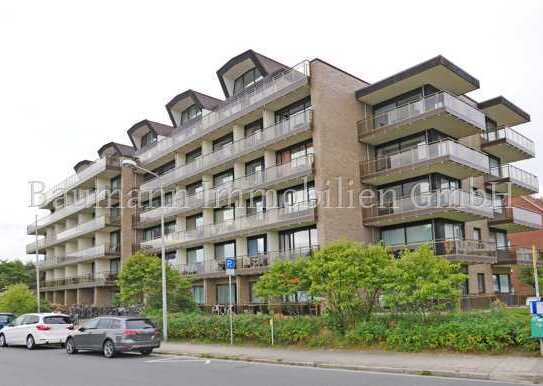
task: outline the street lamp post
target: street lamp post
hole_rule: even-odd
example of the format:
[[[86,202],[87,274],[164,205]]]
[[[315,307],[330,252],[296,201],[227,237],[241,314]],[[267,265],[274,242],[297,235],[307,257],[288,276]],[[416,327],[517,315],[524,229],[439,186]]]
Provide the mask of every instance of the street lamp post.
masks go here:
[[[161,194],[161,262],[162,276],[161,274],[162,282],[162,294],[163,338],[164,342],[168,340],[168,321],[167,298],[166,266],[166,257],[165,248],[166,250],[164,235],[165,237],[165,223],[164,206],[165,196],[161,178],[159,174],[142,167],[133,160],[129,159],[126,159],[121,161],[121,166],[140,170],[146,173],[148,173],[158,178]]]

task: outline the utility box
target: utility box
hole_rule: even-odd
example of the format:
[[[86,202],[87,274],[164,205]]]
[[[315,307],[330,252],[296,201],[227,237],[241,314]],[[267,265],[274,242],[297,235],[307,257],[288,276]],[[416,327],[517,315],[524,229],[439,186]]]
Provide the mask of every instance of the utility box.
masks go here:
[[[531,324],[531,337],[534,338],[543,338],[543,316],[534,315],[533,317],[532,315],[530,326]]]

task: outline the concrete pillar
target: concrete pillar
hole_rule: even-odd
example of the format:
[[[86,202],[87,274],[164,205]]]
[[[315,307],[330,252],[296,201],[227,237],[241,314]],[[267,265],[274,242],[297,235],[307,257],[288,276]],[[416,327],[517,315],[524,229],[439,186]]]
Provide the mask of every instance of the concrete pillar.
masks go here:
[[[211,279],[204,279],[204,288],[205,304],[208,305],[215,305],[217,300],[216,297],[216,286],[215,282]]]
[[[234,125],[233,128],[233,141],[235,142],[240,140],[244,138],[245,136],[245,134],[244,127],[239,125]]]
[[[65,277],[67,278],[71,278],[77,276],[78,271],[77,270],[77,265],[70,265],[65,267]]]
[[[71,290],[65,290],[65,305],[67,306],[71,306],[75,304],[77,304],[77,290],[73,289],[74,290],[70,289]]]
[[[247,238],[245,237],[238,237],[240,238],[236,238],[236,253],[237,257],[240,257],[247,256]]]
[[[59,257],[65,256],[65,247],[63,245],[59,245],[54,247],[54,256]]]
[[[212,141],[207,140],[203,140],[205,141],[202,141],[202,156],[209,154],[212,152],[213,152],[213,145]]]
[[[265,109],[264,111],[263,109],[263,127],[266,128],[271,126],[275,124],[275,115],[274,111],[269,110]]]
[[[204,260],[212,260],[215,258],[215,254],[214,245],[213,243],[204,243],[203,246],[204,256]]]
[[[479,295],[478,284],[478,273],[481,273],[485,275],[485,295],[489,295],[494,293],[493,273],[491,264],[474,264],[468,266],[469,295]]]
[[[78,216],[78,224],[84,224],[88,222],[93,220],[93,217],[91,213],[79,213]],[[96,208],[96,216],[97,218],[105,214],[105,208]]]
[[[264,167],[267,168],[274,166],[276,163],[276,155],[275,151],[271,150],[265,150],[264,153]]]
[[[65,251],[66,255],[78,251],[78,245],[77,241],[72,241],[65,244]]]
[[[206,174],[202,175],[202,186],[204,190],[208,190],[212,188],[213,188],[213,176],[211,175],[204,175]]]
[[[92,247],[93,246],[91,238],[79,238],[78,240],[77,238],[78,248],[79,251],[87,249]]]
[[[273,258],[273,254],[274,254],[280,250],[279,233],[276,231],[268,231],[266,235],[267,248],[268,252],[272,252],[272,260]]]
[[[105,259],[97,259],[99,260],[95,260],[95,270],[96,274],[101,275],[107,274],[109,272],[110,268],[110,261]]]
[[[80,288],[78,289],[77,290],[77,302],[78,304],[87,305],[93,305],[94,303],[94,289],[92,288]]]
[[[204,225],[209,225],[214,224],[214,209],[212,208],[203,208],[203,221]]]
[[[186,161],[186,158],[185,153],[179,152],[175,152],[175,163],[176,167],[179,167],[185,165]]]
[[[121,250],[121,265],[125,263],[128,258],[132,255],[132,250],[135,239],[135,232],[133,228],[133,216],[135,213],[135,206],[131,199],[131,193],[136,184],[136,176],[134,170],[131,168],[123,167],[121,170],[121,198],[120,196],[121,204],[121,238],[120,242]]]
[[[241,161],[235,161],[234,164],[234,179],[238,179],[245,176],[245,163]]]
[[[250,304],[250,284],[248,276],[236,276],[237,305]]]
[[[95,287],[94,290],[94,304],[97,306],[111,306],[112,302],[113,292],[111,287]]]

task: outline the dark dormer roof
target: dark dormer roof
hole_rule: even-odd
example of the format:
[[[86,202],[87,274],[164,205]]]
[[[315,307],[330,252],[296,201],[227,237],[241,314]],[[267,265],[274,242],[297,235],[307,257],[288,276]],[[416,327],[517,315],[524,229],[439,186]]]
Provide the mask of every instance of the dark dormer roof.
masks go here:
[[[76,173],[78,173],[83,169],[89,166],[95,162],[88,160],[82,160],[75,164],[75,165],[73,168]]]
[[[128,128],[127,133],[134,147],[137,147],[133,137],[134,132],[141,127],[146,127],[157,136],[170,136],[174,129],[174,127],[164,124],[152,121],[146,119],[134,124],[129,130]]]
[[[172,112],[172,108],[179,102],[187,98],[191,98],[194,104],[195,104],[201,109],[209,110],[211,111],[218,107],[223,101],[217,98],[189,89],[177,95],[173,98],[166,104],[166,108],[168,113],[171,120],[174,125],[176,124]]]
[[[103,159],[104,152],[111,148],[112,148],[117,156],[129,157],[134,155],[135,151],[135,147],[127,145],[114,142],[109,142],[101,147],[98,151],[99,157]]]
[[[253,62],[263,76],[264,77],[282,70],[290,68],[289,67],[270,58],[256,52],[250,49],[232,58],[217,71],[217,75],[224,93],[227,98],[230,97],[229,92],[224,81],[223,77],[226,72],[237,64],[241,63],[249,58]]]

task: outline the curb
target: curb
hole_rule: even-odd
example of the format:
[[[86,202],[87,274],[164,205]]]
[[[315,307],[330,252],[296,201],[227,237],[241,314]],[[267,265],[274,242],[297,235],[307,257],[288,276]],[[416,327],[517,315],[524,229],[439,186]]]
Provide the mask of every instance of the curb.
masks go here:
[[[207,353],[181,352],[175,352],[164,350],[159,350],[155,353],[165,355],[188,356],[209,359],[215,359],[269,364],[319,368],[326,369],[334,369],[354,371],[383,373],[441,377],[450,378],[461,378],[465,379],[508,382],[518,382],[534,384],[538,384],[543,383],[543,376],[522,373],[516,374],[496,374],[486,373],[458,372],[450,370],[435,370],[408,368],[355,365],[345,365],[336,363],[292,361],[286,361],[281,359],[257,358],[233,355],[226,355]]]

